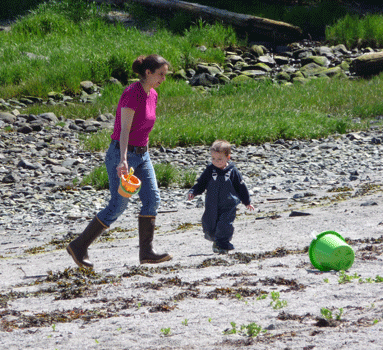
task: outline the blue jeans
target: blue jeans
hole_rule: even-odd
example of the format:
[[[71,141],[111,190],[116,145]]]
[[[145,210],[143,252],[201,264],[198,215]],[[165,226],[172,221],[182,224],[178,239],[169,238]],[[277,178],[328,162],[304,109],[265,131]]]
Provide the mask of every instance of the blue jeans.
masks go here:
[[[160,196],[156,178],[153,166],[151,162],[149,152],[142,154],[137,154],[133,152],[128,152],[128,166],[134,168],[134,175],[141,180],[141,188],[138,194],[142,203],[140,215],[157,216],[157,210],[160,204]],[[122,196],[118,193],[118,189],[120,182],[116,169],[120,161],[120,150],[118,141],[112,140],[106,155],[105,162],[109,180],[109,189],[111,194],[111,198],[106,208],[100,211],[96,216],[105,226],[110,227],[125,210],[131,200]]]

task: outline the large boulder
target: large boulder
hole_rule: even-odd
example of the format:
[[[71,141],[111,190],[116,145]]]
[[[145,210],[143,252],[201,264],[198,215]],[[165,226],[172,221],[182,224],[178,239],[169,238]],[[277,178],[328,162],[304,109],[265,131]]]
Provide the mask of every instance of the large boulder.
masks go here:
[[[350,70],[356,74],[362,76],[366,76],[378,74],[383,71],[383,51],[380,52],[368,53],[360,56],[356,58],[351,62],[350,66]]]

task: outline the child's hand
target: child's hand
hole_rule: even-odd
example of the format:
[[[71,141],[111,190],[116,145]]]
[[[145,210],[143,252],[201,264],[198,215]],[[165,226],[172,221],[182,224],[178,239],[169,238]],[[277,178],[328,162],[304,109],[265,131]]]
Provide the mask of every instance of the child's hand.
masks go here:
[[[194,199],[195,195],[191,193],[188,193],[188,200],[190,200]]]
[[[250,204],[245,207],[249,210],[255,210],[255,208]]]

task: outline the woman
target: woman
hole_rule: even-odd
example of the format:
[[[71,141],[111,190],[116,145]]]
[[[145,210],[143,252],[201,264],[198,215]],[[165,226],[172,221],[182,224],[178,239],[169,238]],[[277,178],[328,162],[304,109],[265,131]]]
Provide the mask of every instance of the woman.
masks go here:
[[[156,118],[157,93],[154,89],[164,81],[169,68],[169,63],[159,55],[139,56],[132,65],[132,70],[140,76],[140,81],[133,83],[125,89],[118,104],[111,144],[107,152],[105,162],[108,174],[111,198],[107,207],[99,212],[88,225],[81,235],[70,243],[66,249],[78,266],[92,267],[93,263],[89,260],[87,249],[92,242],[114,223],[127,207],[129,199],[117,194],[121,175],[128,174],[129,167],[133,167],[136,175],[142,183],[139,195],[142,205],[138,219],[139,237],[139,259],[141,264],[148,263],[158,263],[170,260],[172,256],[168,254],[158,254],[153,251],[152,246],[157,210],[160,204],[160,197],[155,174],[148,151],[149,134],[153,128]]]

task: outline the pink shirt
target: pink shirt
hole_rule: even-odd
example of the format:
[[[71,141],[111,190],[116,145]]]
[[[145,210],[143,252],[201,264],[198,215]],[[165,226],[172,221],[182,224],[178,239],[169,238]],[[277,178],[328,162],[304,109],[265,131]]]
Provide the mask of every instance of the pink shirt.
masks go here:
[[[154,88],[150,90],[149,97],[145,92],[140,82],[135,82],[127,87],[124,91],[119,101],[117,108],[113,134],[110,136],[114,140],[120,141],[121,125],[121,108],[129,108],[135,111],[129,135],[129,144],[135,146],[147,146],[149,139],[149,135],[154,125],[156,118],[156,108],[158,95]]]

